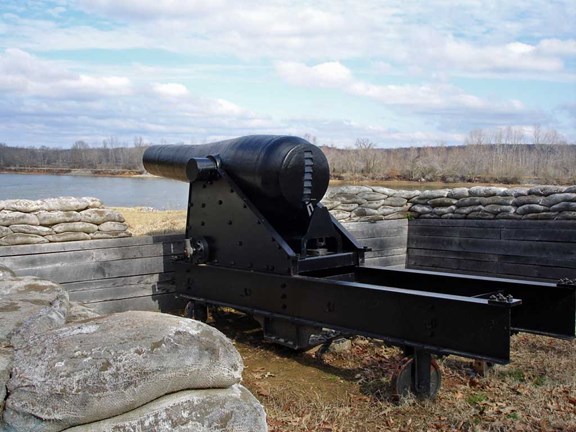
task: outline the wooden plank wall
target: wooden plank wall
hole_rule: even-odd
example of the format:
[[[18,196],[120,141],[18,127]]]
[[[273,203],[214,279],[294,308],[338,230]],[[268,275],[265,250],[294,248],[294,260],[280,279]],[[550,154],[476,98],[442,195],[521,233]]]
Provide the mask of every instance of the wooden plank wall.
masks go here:
[[[175,300],[172,263],[172,256],[183,251],[183,234],[170,236],[148,236],[117,239],[0,247],[0,263],[14,270],[18,276],[30,275],[60,283],[68,290],[71,300],[87,304],[102,314],[130,310],[153,310],[170,311],[182,308],[182,301]]]
[[[365,264],[369,266],[396,267],[404,268],[406,261],[407,245],[408,223],[407,219],[400,219],[398,220],[380,221],[372,223],[364,222],[355,222],[343,223],[344,227],[353,234],[361,245],[371,248],[371,251],[366,253],[366,257]]]
[[[408,235],[407,268],[516,278],[546,281],[555,281],[563,277],[576,278],[576,222],[568,221],[458,220],[418,219],[409,222]]]
[[[182,301],[174,298],[174,287],[172,257],[183,252],[183,235],[149,236],[104,240],[0,247],[0,263],[14,270],[20,276],[30,275],[60,283],[68,290],[71,300],[87,304],[102,314],[130,310],[157,310],[168,311],[180,309],[184,306]],[[370,223],[350,223],[345,225],[358,239],[361,244],[373,249],[367,253],[366,265],[404,265],[406,253],[406,242],[407,224],[405,220]]]
[[[372,249],[366,256],[366,265],[400,268],[404,267],[416,269],[553,281],[565,277],[576,278],[576,221],[508,221],[424,220],[402,220],[384,221],[373,223],[348,223],[342,224],[358,239],[359,243]],[[127,310],[156,310],[169,311],[183,308],[183,302],[174,298],[172,258],[183,250],[183,235],[167,236],[149,236],[107,240],[0,247],[0,263],[16,271],[18,275],[31,275],[61,283],[69,291],[71,300],[89,304],[102,314]]]

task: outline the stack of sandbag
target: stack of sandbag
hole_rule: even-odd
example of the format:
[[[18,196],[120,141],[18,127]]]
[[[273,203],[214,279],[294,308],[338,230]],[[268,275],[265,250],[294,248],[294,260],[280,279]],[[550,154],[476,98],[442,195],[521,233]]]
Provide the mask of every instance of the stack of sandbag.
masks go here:
[[[570,186],[547,185],[543,186],[509,188],[488,186],[418,191],[397,190],[376,186],[347,186],[329,189],[322,202],[337,220],[344,222],[374,222],[382,220],[410,218],[475,219],[553,220],[576,220],[576,185]]]
[[[18,199],[0,201],[0,245],[36,244],[41,243],[115,238],[131,236],[123,216],[118,212],[104,207],[99,199],[90,197],[60,197],[40,200],[24,200]]]
[[[86,309],[70,303],[66,291],[58,284],[30,277],[18,278],[0,269],[0,322],[0,431],[56,432],[65,430],[78,432],[131,431],[267,431],[264,411],[261,405],[240,383],[243,366],[241,357],[230,341],[219,331],[201,322],[154,312],[132,311],[100,317]]]

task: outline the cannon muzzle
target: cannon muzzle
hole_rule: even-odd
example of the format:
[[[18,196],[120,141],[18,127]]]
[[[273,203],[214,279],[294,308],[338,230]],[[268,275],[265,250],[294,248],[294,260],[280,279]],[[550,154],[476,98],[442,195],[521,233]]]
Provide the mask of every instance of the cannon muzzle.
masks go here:
[[[329,166],[326,158],[319,148],[305,140],[294,136],[253,135],[204,145],[160,145],[147,148],[143,157],[144,167],[149,173],[168,178],[188,182],[196,180],[199,170],[206,169],[206,157],[213,157],[224,171],[255,201],[284,202],[296,207],[320,201],[327,189],[329,180]]]

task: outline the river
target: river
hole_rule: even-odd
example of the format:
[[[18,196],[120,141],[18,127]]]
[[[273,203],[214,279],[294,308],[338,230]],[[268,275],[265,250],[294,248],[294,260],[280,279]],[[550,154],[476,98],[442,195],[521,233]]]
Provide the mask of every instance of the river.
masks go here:
[[[188,193],[188,183],[172,180],[146,177],[140,178],[79,176],[57,175],[19,174],[0,174],[0,200],[13,199],[39,199],[62,196],[73,196],[80,197],[85,196],[98,197],[107,207],[151,207],[164,210],[185,209],[187,205]]]
[[[98,197],[107,207],[150,207],[161,210],[185,209],[187,205],[188,193],[188,184],[183,182],[155,177],[106,177],[30,174],[0,174],[0,200],[11,199],[38,199],[61,196],[87,196]],[[376,184],[394,189],[438,189],[446,187],[472,187],[469,183],[456,184],[404,182],[387,181]],[[346,186],[346,182],[336,181],[331,186]]]

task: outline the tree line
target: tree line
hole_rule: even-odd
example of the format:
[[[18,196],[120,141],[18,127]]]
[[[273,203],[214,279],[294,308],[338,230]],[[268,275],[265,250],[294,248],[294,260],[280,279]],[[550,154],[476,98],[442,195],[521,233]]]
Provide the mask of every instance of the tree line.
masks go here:
[[[53,148],[44,146],[36,147],[15,147],[0,143],[0,169],[31,170],[37,169],[48,170],[68,170],[76,169],[89,170],[95,172],[102,171],[111,172],[124,171],[141,173],[145,171],[142,164],[142,155],[147,146],[141,138],[136,137],[132,146],[121,145],[116,138],[105,139],[100,147],[93,147],[83,141],[76,141],[69,149]]]
[[[556,131],[539,129],[535,127],[531,138],[518,129],[490,130],[475,130],[470,132],[463,145],[449,146],[441,143],[430,146],[383,149],[367,138],[358,138],[353,148],[342,148],[320,145],[330,164],[332,178],[346,181],[385,180],[519,183],[528,182],[576,184],[576,145],[566,143]],[[42,147],[15,147],[0,143],[0,171],[49,171],[64,172],[75,169],[85,170],[95,173],[144,173],[141,156],[148,145],[141,137],[135,137],[132,145],[120,144],[116,138],[105,139],[99,147],[91,146],[83,141],[77,141],[68,149]],[[317,138],[307,135],[306,139],[317,144]]]
[[[515,127],[472,130],[465,139],[463,145],[451,146],[440,143],[430,146],[387,149],[377,148],[374,142],[366,138],[358,138],[353,149],[342,149],[326,146],[322,147],[329,161],[333,178],[347,181],[378,180],[435,181],[449,182],[494,182],[511,184],[527,182],[576,184],[576,145],[567,143],[564,137],[555,129],[546,129],[538,125],[528,129]],[[312,136],[307,136],[313,143],[316,139]]]
[[[529,182],[569,184],[576,184],[576,145],[558,144],[468,144],[459,146],[443,146],[413,147],[393,149],[380,149],[368,147],[359,147],[352,149],[340,149],[332,147],[323,147],[331,168],[332,178],[348,181],[375,180],[439,181],[450,183],[455,182],[495,182],[507,184]]]

